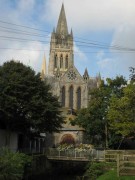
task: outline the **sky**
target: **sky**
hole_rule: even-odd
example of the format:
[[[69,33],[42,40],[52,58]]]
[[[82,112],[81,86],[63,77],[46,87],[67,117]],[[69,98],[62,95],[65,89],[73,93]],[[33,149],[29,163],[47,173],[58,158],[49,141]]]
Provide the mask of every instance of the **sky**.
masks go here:
[[[64,4],[69,32],[73,29],[74,43],[74,64],[82,76],[86,67],[90,75],[88,76],[94,77],[100,72],[102,78],[108,78],[106,77],[114,78],[118,75],[123,75],[127,80],[129,77],[129,67],[135,67],[135,0],[69,0],[0,0],[0,65],[12,59],[22,62],[27,65],[32,67],[36,72],[40,72],[43,58],[45,54],[48,65],[49,53],[49,45],[51,33],[57,25],[59,14],[63,2]]]

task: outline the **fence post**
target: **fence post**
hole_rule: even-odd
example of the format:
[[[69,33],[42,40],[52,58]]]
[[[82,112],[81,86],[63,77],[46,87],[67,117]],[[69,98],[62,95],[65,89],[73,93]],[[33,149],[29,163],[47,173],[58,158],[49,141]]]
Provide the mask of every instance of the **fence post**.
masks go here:
[[[104,160],[106,163],[106,150],[104,150]]]
[[[120,156],[121,155],[117,154],[117,175],[119,178],[120,174]]]

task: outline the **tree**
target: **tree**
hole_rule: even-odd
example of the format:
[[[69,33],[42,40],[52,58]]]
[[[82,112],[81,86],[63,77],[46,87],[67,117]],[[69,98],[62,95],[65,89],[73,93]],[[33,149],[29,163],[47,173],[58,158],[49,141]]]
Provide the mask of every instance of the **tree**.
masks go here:
[[[115,139],[113,130],[109,131],[108,132],[109,127],[107,116],[110,104],[110,100],[114,93],[117,97],[121,97],[123,93],[123,89],[122,85],[124,85],[126,84],[126,80],[122,77],[124,76],[118,76],[114,79],[111,79],[109,78],[108,77],[106,85],[102,80],[100,87],[95,89],[92,89],[90,92],[90,98],[91,96],[89,103],[88,108],[80,110],[78,113],[78,115],[74,122],[74,123],[79,125],[83,127],[86,131],[86,133],[89,139],[91,139],[91,143],[95,144],[96,145],[102,144],[102,145],[107,147],[108,145],[108,138],[110,135],[109,142],[110,146],[112,143],[112,139],[114,144],[114,139]]]
[[[131,83],[132,84],[126,85],[128,86],[124,88],[123,93],[124,93],[122,97],[120,98],[116,97],[115,95],[113,96],[112,97],[110,101],[110,107],[108,113],[108,117],[110,128],[114,130],[116,134],[119,134],[123,136],[123,137],[127,136],[128,137],[133,135],[135,131],[134,128],[135,130],[135,84]]]
[[[30,133],[30,129],[34,129],[34,131],[39,132],[49,132],[58,131],[62,127],[63,119],[61,115],[60,106],[57,97],[52,95],[50,87],[45,81],[41,81],[40,74],[36,74],[31,68],[26,66],[19,62],[11,61],[6,63],[2,66],[0,66],[0,127],[6,129],[7,133],[7,140],[6,144],[9,144],[9,140],[10,132],[13,131],[22,132],[26,134]]]

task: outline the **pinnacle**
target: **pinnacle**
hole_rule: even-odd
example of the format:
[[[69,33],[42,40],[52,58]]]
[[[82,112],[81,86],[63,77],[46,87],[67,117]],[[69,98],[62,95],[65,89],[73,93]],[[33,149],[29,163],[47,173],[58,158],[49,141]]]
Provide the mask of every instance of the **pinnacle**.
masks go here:
[[[64,5],[63,3],[61,9],[58,22],[56,32],[57,34],[61,34],[68,35],[68,30],[66,18],[64,6]]]

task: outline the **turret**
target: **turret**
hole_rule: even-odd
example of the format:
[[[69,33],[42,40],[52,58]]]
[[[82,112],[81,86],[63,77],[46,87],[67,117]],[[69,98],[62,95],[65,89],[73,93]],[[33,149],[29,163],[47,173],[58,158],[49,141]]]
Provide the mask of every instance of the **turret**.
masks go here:
[[[46,61],[45,54],[44,55],[43,60],[41,68],[41,79],[44,79],[45,75],[47,75],[46,65]]]
[[[97,86],[98,88],[101,84],[101,79],[102,81],[100,71],[96,77],[97,81]]]
[[[89,80],[89,75],[87,69],[87,67],[84,72],[84,73],[83,77],[86,82]]]

